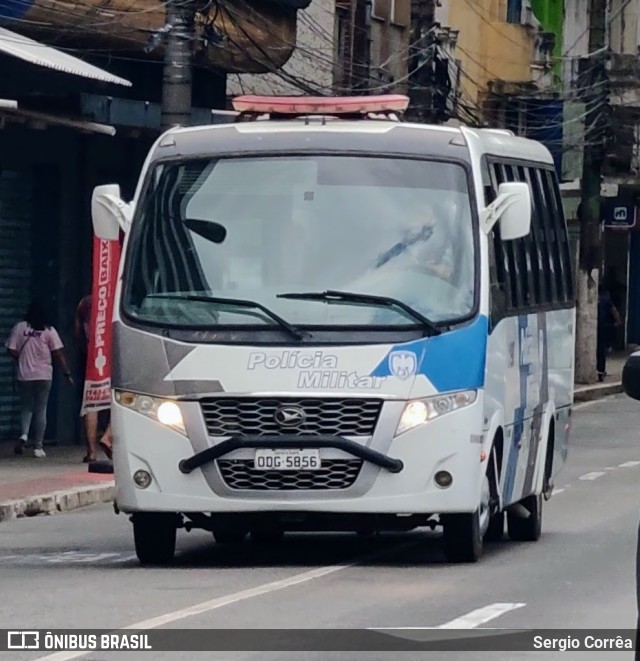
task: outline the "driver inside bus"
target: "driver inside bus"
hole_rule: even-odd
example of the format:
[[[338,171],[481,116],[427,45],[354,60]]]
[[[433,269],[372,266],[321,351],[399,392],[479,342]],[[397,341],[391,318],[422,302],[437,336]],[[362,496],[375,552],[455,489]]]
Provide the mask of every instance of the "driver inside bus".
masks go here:
[[[388,264],[410,270],[424,272],[450,282],[454,272],[454,264],[452,238],[452,229],[446,219],[429,203],[421,203],[411,215],[408,225],[401,240],[380,256],[377,261],[376,269]]]

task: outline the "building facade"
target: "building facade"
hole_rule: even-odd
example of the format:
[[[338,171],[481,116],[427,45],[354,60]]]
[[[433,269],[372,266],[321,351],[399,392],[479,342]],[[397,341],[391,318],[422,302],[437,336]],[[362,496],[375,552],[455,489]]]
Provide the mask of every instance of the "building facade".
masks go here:
[[[601,257],[601,276],[625,322],[617,331],[615,347],[621,349],[630,344],[640,344],[640,236],[637,216],[640,197],[640,67],[637,62],[640,43],[640,0],[608,0],[605,24],[606,54],[589,53],[589,19],[587,3],[580,0],[565,0],[563,76],[567,100],[564,119],[565,127],[563,174],[565,181],[565,207],[571,222],[576,228],[585,140],[601,140],[589,131],[585,123],[587,93],[594,90],[600,95],[599,107],[604,119],[602,183],[601,190],[601,219],[603,223],[603,251]],[[603,82],[594,87],[589,76],[599,61],[603,61]]]
[[[389,93],[407,93],[409,86],[409,51],[411,32],[411,0],[353,0],[335,0],[335,50],[334,89],[341,94],[366,93],[376,94]]]
[[[491,0],[484,2],[441,0],[435,14],[438,23],[448,26],[457,32],[456,58],[459,63],[458,115],[461,121],[469,124],[503,127],[545,142],[555,155],[557,168],[561,166],[562,140],[562,114],[561,81],[556,73],[560,70],[553,58],[562,49],[563,0]]]

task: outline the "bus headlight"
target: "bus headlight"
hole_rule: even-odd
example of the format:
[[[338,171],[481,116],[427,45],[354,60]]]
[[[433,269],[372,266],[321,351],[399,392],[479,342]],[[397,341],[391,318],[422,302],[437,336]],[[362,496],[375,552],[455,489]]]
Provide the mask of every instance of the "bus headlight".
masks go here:
[[[166,426],[186,436],[186,431],[181,411],[179,405],[174,401],[123,391],[115,391],[114,396],[117,403],[131,410],[133,410]]]
[[[469,390],[412,401],[407,403],[403,412],[395,434],[399,435],[407,431],[441,416],[460,409],[474,403],[477,397],[477,390]]]

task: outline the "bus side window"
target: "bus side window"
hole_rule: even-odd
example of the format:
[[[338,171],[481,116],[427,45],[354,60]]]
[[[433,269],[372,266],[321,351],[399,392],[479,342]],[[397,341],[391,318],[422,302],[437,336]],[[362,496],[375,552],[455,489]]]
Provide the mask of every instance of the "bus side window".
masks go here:
[[[507,308],[508,293],[508,285],[506,277],[506,257],[502,248],[502,241],[499,234],[499,226],[495,226],[490,236],[489,245],[490,289],[490,311],[491,319],[496,321],[505,316]],[[500,174],[493,163],[488,168],[483,168],[483,181],[485,193],[485,201],[488,206],[496,197],[500,180]]]
[[[540,271],[539,262],[539,254],[536,243],[536,236],[535,231],[537,226],[536,217],[536,208],[532,204],[532,217],[531,230],[527,236],[517,240],[521,257],[524,264],[526,264],[526,273],[522,275],[526,278],[528,297],[526,303],[526,307],[533,307],[541,304],[541,290],[538,276]],[[528,183],[525,172],[527,168],[523,166],[518,166],[513,168],[517,175],[518,182]]]
[[[540,173],[546,181],[550,210],[557,239],[558,254],[559,260],[557,269],[560,273],[560,277],[563,287],[564,298],[562,302],[572,304],[574,301],[574,290],[573,275],[569,243],[560,192],[554,172],[550,170],[546,170]]]
[[[527,275],[527,265],[526,256],[523,250],[522,238],[501,243],[502,247],[507,256],[508,269],[507,273],[511,291],[508,303],[510,308],[515,311],[527,308],[529,305],[529,286]],[[516,166],[508,164],[502,164],[497,166],[503,170],[503,181],[510,182],[514,182],[518,181]]]
[[[532,177],[532,190],[534,202],[540,209],[540,218],[545,234],[546,251],[548,255],[549,273],[548,281],[550,285],[549,296],[549,302],[554,306],[565,302],[563,275],[561,269],[561,259],[560,246],[556,230],[557,220],[553,205],[552,192],[549,188],[545,170],[537,168]]]
[[[522,240],[501,241],[499,225],[494,230],[494,248],[496,256],[496,263],[504,285],[505,307],[505,313],[516,313],[530,304],[530,291],[528,273],[528,263],[524,254]],[[517,175],[514,165],[496,162],[492,164],[491,172],[496,192],[500,183],[518,181]]]
[[[497,320],[507,315],[526,314],[535,309],[553,309],[573,302],[573,283],[568,238],[557,180],[554,171],[550,168],[521,163],[493,161],[489,163],[488,174],[489,186],[483,181],[488,205],[495,198],[500,183],[507,181],[520,181],[529,184],[532,198],[532,216],[531,231],[527,236],[513,241],[503,242],[500,237],[499,225],[493,229],[493,239],[490,243],[491,287],[491,318]]]
[[[519,168],[522,172],[522,181],[528,183],[531,191],[532,201],[532,216],[531,231],[527,239],[532,267],[533,286],[535,293],[534,305],[539,306],[546,306],[550,301],[548,292],[549,288],[547,278],[548,269],[544,267],[547,252],[546,241],[543,231],[543,225],[541,217],[541,209],[535,191],[534,178],[535,174],[534,169],[529,166]]]

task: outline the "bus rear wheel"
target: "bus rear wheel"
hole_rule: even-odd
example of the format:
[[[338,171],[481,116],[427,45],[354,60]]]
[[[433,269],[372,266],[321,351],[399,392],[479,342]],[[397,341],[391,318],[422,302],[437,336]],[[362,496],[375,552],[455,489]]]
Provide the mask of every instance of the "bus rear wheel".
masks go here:
[[[523,518],[514,513],[509,512],[507,515],[507,525],[509,538],[514,541],[536,541],[540,538],[542,529],[542,504],[543,500],[542,494],[537,495],[532,495],[519,502],[529,513],[528,518]]]
[[[146,565],[167,565],[173,561],[175,554],[177,531],[177,518],[175,514],[169,513],[137,513],[132,516],[135,548],[136,554],[141,564]]]

